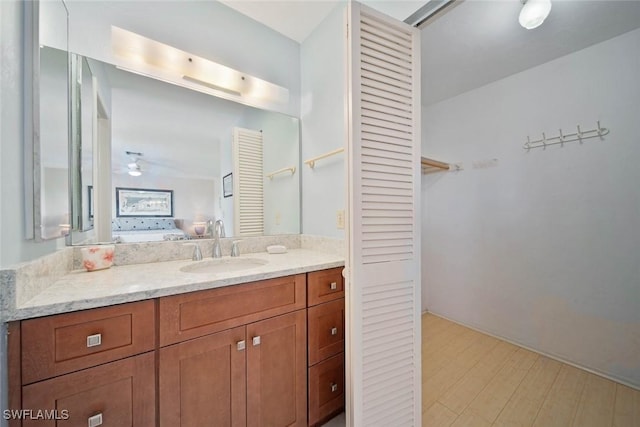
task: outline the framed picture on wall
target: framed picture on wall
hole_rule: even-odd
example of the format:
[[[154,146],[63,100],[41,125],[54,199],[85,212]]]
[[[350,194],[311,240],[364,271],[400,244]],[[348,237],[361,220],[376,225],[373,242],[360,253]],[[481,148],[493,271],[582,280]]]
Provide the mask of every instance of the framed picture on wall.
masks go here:
[[[231,172],[223,177],[223,197],[231,197],[233,194],[233,177]]]
[[[116,195],[117,217],[173,217],[173,190],[140,189],[116,187]]]

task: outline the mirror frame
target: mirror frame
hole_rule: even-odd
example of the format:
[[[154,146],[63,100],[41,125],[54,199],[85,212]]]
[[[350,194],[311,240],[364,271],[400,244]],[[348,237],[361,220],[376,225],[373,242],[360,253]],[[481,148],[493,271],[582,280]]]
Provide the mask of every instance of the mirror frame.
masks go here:
[[[24,156],[25,226],[25,239],[39,242],[60,239],[60,236],[45,238],[42,233],[42,205],[41,201],[42,183],[42,160],[40,156],[41,151],[40,106],[40,9],[39,0],[23,2],[25,23],[23,36],[25,43],[24,70]],[[69,84],[70,74],[69,47],[69,12],[66,4],[63,0],[59,0],[66,12],[66,43],[65,50],[67,54],[67,108],[69,108]],[[67,113],[67,133],[69,136],[70,126],[70,117]],[[65,237],[66,243],[69,244],[69,232]],[[70,155],[70,148],[68,143],[68,155]],[[71,206],[69,201],[69,214],[71,211]]]

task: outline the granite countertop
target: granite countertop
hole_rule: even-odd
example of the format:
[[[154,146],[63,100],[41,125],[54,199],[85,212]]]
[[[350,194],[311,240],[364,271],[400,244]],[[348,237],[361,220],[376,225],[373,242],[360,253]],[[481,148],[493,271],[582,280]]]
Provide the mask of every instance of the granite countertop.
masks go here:
[[[291,249],[285,254],[251,253],[245,254],[240,257],[267,261],[266,264],[239,271],[210,274],[183,272],[181,268],[191,264],[206,262],[212,258],[206,258],[202,261],[185,260],[117,266],[105,270],[90,272],[79,270],[63,275],[44,290],[22,304],[15,307],[14,312],[9,315],[11,321],[142,300],[195,291],[209,289],[331,268],[344,266],[344,258],[339,255],[307,249]],[[222,260],[230,258],[223,256]]]

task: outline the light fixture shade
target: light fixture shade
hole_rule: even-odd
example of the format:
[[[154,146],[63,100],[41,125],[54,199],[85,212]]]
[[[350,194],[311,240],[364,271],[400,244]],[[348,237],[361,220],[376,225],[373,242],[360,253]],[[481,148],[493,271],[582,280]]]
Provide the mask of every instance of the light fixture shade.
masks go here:
[[[132,176],[141,176],[142,174],[142,172],[138,169],[133,169],[128,171],[128,174]]]
[[[536,28],[542,24],[549,14],[552,6],[551,4],[551,0],[525,0],[519,16],[519,21],[520,25],[527,29],[532,29]]]

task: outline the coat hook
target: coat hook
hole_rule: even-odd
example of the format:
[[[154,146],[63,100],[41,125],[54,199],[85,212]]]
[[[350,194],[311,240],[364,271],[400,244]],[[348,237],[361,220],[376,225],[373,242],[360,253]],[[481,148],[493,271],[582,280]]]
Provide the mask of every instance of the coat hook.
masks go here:
[[[547,141],[545,133],[543,131],[542,135],[543,137],[542,142],[544,147],[542,148],[545,149],[546,149]]]
[[[582,138],[582,133],[579,125],[577,125],[577,136],[580,141]]]
[[[559,129],[559,141],[561,145],[562,146],[563,146],[564,138],[564,136],[562,132],[562,129]]]
[[[600,123],[601,122],[597,121],[597,132],[600,137],[604,136],[603,135],[603,130],[600,125]]]
[[[527,136],[527,141],[524,146],[528,150],[530,150],[531,146],[530,145],[531,141],[530,143],[530,138],[531,137]]]

